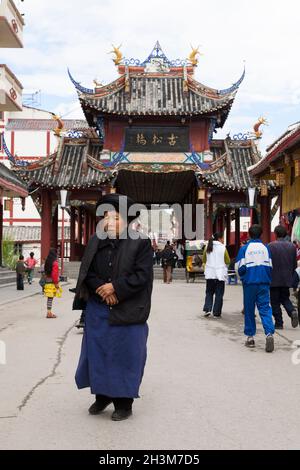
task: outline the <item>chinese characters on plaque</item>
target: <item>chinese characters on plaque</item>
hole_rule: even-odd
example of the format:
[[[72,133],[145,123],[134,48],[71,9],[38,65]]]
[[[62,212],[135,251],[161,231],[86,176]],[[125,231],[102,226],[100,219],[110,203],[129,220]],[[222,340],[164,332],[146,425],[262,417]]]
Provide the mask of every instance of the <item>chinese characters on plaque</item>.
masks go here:
[[[146,127],[142,128],[138,128],[127,128],[125,131],[125,151],[132,152],[189,152],[189,127]]]

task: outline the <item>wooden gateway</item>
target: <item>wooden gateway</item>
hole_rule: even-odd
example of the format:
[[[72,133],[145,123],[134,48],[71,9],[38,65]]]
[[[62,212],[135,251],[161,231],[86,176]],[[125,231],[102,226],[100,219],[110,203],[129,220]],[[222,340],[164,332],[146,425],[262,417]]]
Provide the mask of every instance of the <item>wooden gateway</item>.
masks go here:
[[[240,207],[248,207],[246,190],[254,184],[246,168],[258,162],[260,157],[253,141],[235,139],[213,140],[214,132],[224,125],[240,85],[244,79],[245,71],[237,82],[227,89],[219,90],[208,87],[197,81],[194,76],[198,61],[196,49],[186,60],[168,60],[158,42],[145,61],[124,58],[118,48],[114,49],[118,77],[111,84],[103,85],[96,82],[93,89],[85,88],[76,81],[69,71],[70,78],[75,87],[88,124],[88,128],[64,132],[62,122],[58,122],[59,145],[56,153],[38,162],[14,169],[29,186],[42,217],[42,258],[46,254],[51,244],[57,243],[57,209],[59,190],[68,190],[69,208],[71,219],[71,260],[80,259],[83,249],[95,227],[95,202],[103,194],[112,191],[128,195],[137,202],[145,204],[192,204],[194,214],[198,203],[202,208],[202,221],[203,237],[208,238],[214,229],[227,227],[230,235],[231,220],[237,218],[235,242],[237,248],[240,242],[239,225]]]

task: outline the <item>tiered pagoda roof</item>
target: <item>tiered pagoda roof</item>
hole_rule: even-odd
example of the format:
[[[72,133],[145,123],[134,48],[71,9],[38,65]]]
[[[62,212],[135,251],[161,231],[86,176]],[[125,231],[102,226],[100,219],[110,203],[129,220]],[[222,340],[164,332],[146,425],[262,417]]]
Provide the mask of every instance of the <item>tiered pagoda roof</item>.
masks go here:
[[[31,187],[75,189],[97,187],[110,181],[116,177],[121,181],[126,170],[126,178],[133,178],[135,172],[160,174],[173,173],[190,172],[192,179],[196,175],[204,186],[233,190],[246,190],[253,182],[246,168],[258,162],[259,156],[256,147],[251,140],[244,141],[227,139],[218,141],[214,139],[210,145],[211,162],[202,164],[204,157],[196,153],[179,153],[165,157],[173,160],[167,163],[160,154],[152,154],[154,160],[146,162],[146,153],[140,161],[137,154],[124,152],[121,148],[116,154],[105,155],[103,145],[96,130],[95,120],[106,115],[148,116],[158,116],[185,115],[214,117],[217,127],[223,126],[238,89],[245,75],[245,70],[239,81],[226,90],[218,90],[207,87],[196,81],[193,76],[195,65],[185,61],[169,61],[157,43],[149,57],[142,63],[133,59],[118,59],[119,78],[108,85],[98,85],[92,90],[83,87],[69,75],[76,88],[90,128],[75,130],[62,136],[58,149],[54,154],[40,161],[29,164],[17,161],[13,168],[23,180]]]
[[[172,165],[168,164],[136,164],[130,161],[131,154],[126,154],[126,158],[115,163],[101,161],[101,146],[97,140],[89,136],[75,139],[64,137],[57,151],[51,156],[23,167],[13,167],[19,177],[30,186],[59,189],[60,188],[71,189],[99,187],[99,185],[104,184],[121,175],[126,170],[127,178],[131,178],[129,174],[136,172],[161,174],[185,172],[189,171],[194,172],[204,186],[215,188],[242,191],[256,184],[248,172],[248,167],[258,162],[260,158],[256,147],[252,141],[237,141],[229,139],[223,140],[213,140],[211,144],[211,154],[213,161],[199,167],[196,163],[176,164]]]
[[[215,159],[208,169],[198,173],[198,177],[202,182],[205,185],[221,189],[244,191],[250,187],[256,186],[255,179],[251,177],[248,171],[248,167],[255,164],[261,160],[256,146],[252,140],[232,140],[228,138],[224,140],[213,140],[211,146],[211,150],[215,157]]]
[[[92,139],[90,134],[88,137],[79,138],[75,139],[66,137],[62,138],[58,150],[50,156],[38,161],[22,167],[19,166],[14,168],[20,178],[27,183],[30,188],[36,186],[51,189],[60,189],[58,188],[70,189],[99,188],[100,184],[105,184],[113,178],[113,172],[103,166],[100,161],[101,147],[97,137],[94,134]]]
[[[3,195],[10,197],[18,197],[16,196],[24,197],[28,196],[27,185],[20,179],[17,176],[14,172],[1,163],[0,164],[0,188],[3,192],[2,196]]]
[[[149,57],[143,62],[133,59],[128,60],[124,59],[118,64],[119,78],[108,85],[99,85],[92,89],[85,88],[73,78],[69,71],[69,76],[77,90],[83,110],[90,125],[94,127],[93,111],[103,115],[144,116],[168,116],[172,115],[187,116],[212,115],[217,116],[217,127],[222,127],[228,115],[238,89],[245,75],[245,71],[237,82],[225,90],[219,90],[208,87],[200,83],[193,78],[195,68],[187,61],[168,61],[158,42]]]

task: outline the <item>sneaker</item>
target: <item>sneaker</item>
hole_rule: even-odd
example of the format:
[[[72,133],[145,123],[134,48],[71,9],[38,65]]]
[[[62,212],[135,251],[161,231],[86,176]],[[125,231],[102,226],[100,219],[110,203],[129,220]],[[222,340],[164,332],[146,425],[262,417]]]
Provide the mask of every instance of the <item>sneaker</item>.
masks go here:
[[[125,409],[118,409],[120,410],[115,410],[112,415],[111,419],[114,421],[120,421],[128,419],[132,414],[132,409],[127,410]]]
[[[222,318],[221,315],[222,314],[218,315],[213,315],[213,318],[216,319],[221,319]]]
[[[296,328],[298,325],[299,324],[298,313],[294,310],[291,314],[291,324],[293,328]]]
[[[88,410],[91,415],[96,415],[100,413],[105,410],[105,408],[113,401],[110,399],[106,399],[108,400],[97,400],[90,406],[89,410]]]
[[[266,346],[265,348],[266,352],[273,352],[274,350],[274,340],[273,335],[269,334],[268,336],[267,334],[266,341]]]
[[[254,348],[255,346],[255,341],[253,337],[248,337],[245,343],[245,346],[249,348]]]
[[[209,317],[211,314],[211,312],[209,311],[204,311],[203,314],[204,317]]]

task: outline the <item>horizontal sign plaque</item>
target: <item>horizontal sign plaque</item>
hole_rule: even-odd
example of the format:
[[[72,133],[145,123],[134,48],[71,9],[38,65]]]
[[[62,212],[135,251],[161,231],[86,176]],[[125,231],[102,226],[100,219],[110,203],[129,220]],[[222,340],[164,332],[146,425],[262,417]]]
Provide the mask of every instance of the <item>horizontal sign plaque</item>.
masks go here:
[[[134,127],[125,129],[125,151],[130,152],[189,152],[190,148],[189,143],[189,127]]]

